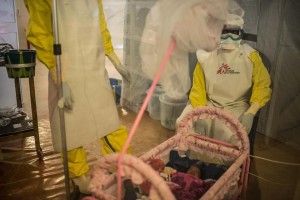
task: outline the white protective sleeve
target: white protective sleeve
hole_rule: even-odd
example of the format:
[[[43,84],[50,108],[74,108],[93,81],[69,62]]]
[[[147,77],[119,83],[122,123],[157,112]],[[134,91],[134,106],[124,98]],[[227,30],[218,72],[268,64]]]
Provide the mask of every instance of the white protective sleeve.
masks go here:
[[[243,11],[238,4],[231,0],[224,0],[220,1],[210,0],[190,0],[186,1],[180,0],[159,0],[152,8],[147,17],[140,48],[140,52],[142,60],[142,69],[152,81],[161,64],[171,40],[175,38],[176,42],[175,47],[168,61],[165,69],[160,79],[160,83],[167,95],[173,98],[181,98],[189,92],[191,85],[188,63],[188,53],[201,49],[208,51],[214,50],[219,44],[221,32],[227,17],[228,13],[233,13],[243,15]]]

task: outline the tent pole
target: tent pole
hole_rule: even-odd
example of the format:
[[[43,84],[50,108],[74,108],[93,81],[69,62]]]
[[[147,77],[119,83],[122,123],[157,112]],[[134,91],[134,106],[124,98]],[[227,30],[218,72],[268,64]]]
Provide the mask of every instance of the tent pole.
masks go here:
[[[57,2],[56,0],[52,0],[52,21],[53,25],[54,45],[54,53],[56,60],[56,64],[57,82],[59,90],[59,98],[60,100],[63,96],[62,83],[61,74],[61,61],[60,57],[61,53],[61,46],[59,42],[59,36],[57,14]],[[63,156],[64,174],[65,178],[66,196],[66,200],[70,200],[70,193],[69,172],[68,168],[67,147],[66,138],[65,125],[64,112],[63,108],[59,108],[60,124],[61,133],[62,149]]]

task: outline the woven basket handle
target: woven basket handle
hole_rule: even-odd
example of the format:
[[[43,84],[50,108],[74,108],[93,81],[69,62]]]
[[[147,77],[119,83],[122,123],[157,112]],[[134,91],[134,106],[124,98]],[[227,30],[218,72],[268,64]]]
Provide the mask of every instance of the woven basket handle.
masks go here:
[[[150,196],[152,199],[163,200],[176,200],[173,194],[166,183],[152,167],[140,159],[136,157],[131,155],[125,154],[122,161],[122,177],[130,177],[133,183],[138,184],[142,183],[143,180],[146,180],[150,182],[152,186],[152,192],[150,192]],[[109,175],[107,172],[116,167],[117,165],[119,155],[120,154],[116,153],[107,155],[99,160],[95,165],[97,170],[94,171],[94,176],[91,181],[90,188],[92,193],[98,198],[103,199],[115,200],[117,198],[105,192],[110,186],[116,184],[116,180],[114,175]]]
[[[210,107],[206,106],[208,107],[199,107],[195,108],[190,112],[185,115],[179,124],[177,128],[177,134],[184,136],[188,136],[193,126],[193,122],[196,122],[197,120],[206,119],[219,119],[228,129],[232,131],[233,134],[237,140],[237,145],[239,150],[243,150],[248,151],[249,149],[249,141],[248,136],[242,124],[230,114],[220,109],[214,107]]]

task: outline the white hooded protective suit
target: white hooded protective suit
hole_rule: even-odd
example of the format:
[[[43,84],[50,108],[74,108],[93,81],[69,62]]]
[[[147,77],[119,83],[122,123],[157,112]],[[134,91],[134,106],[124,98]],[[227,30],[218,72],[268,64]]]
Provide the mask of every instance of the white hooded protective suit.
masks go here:
[[[61,0],[57,2],[57,7],[60,43],[62,47],[61,63],[63,81],[67,82],[73,94],[73,111],[65,111],[65,124],[68,150],[76,148],[107,135],[120,127],[119,119],[107,73],[104,65],[105,53],[103,43],[106,45],[107,40],[102,41],[104,31],[100,31],[100,26],[103,25],[104,18],[102,6],[98,0]],[[53,54],[53,40],[51,18],[51,0],[41,0],[39,1],[25,1],[28,10],[30,14],[30,23],[27,30],[27,38],[36,48],[39,59],[50,69],[49,78],[49,116],[50,120],[53,144],[55,150],[61,151],[60,121],[58,104],[59,96],[58,89],[53,79],[54,76],[52,72],[55,67],[55,60]]]

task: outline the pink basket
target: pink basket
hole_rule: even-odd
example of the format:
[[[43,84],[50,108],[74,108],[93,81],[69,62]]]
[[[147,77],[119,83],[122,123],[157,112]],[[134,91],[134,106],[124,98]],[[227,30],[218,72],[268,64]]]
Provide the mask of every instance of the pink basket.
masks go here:
[[[124,155],[122,162],[123,166],[122,171],[122,177],[131,179],[134,184],[141,184],[144,180],[148,180],[152,184],[149,196],[150,199],[155,199],[176,200],[165,181],[146,163],[155,158],[161,158],[165,157],[174,149],[184,152],[188,150],[203,154],[211,158],[216,158],[225,162],[231,163],[229,168],[201,198],[209,200],[214,199],[223,199],[235,187],[235,193],[229,197],[233,199],[244,198],[247,187],[248,176],[250,160],[249,157],[249,142],[247,134],[240,122],[230,115],[219,109],[211,107],[200,107],[195,109],[184,117],[177,129],[177,134],[154,148],[138,158],[130,155]],[[99,199],[116,199],[115,189],[117,184],[115,173],[109,173],[113,170],[116,170],[119,154],[111,154],[103,157],[95,164],[95,168],[92,174],[92,178],[90,186],[93,196]],[[202,136],[191,132],[194,122],[200,119],[214,119],[217,118],[231,130],[237,140],[237,144],[233,145],[227,143]]]

